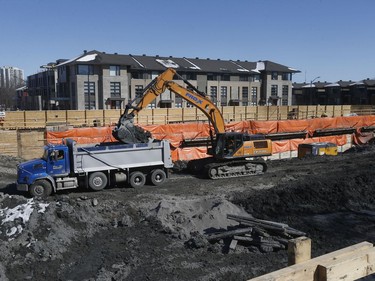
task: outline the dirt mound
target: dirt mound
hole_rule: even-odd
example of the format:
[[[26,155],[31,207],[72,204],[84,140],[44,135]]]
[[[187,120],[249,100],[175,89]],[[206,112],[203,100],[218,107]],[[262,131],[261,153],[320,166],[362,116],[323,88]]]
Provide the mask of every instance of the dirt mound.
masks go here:
[[[238,224],[226,218],[227,214],[243,215],[247,213],[241,208],[227,201],[220,198],[203,198],[181,200],[180,198],[175,198],[176,199],[163,200],[157,203],[157,207],[153,208],[147,213],[158,220],[166,231],[182,239],[189,239],[192,233],[196,233],[205,234],[222,229],[225,229],[229,226]]]

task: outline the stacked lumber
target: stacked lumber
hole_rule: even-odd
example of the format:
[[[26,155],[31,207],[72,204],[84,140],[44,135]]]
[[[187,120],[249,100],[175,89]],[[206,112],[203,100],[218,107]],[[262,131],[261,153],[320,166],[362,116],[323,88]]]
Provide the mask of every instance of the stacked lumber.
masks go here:
[[[255,281],[326,281],[349,280],[354,280],[375,274],[375,248],[373,244],[366,241],[314,258],[301,263],[292,265],[276,271],[248,280]],[[371,277],[365,280],[374,280]]]
[[[264,252],[271,252],[287,248],[289,239],[306,235],[305,233],[290,227],[287,224],[264,220],[258,219],[251,216],[243,216],[228,214],[227,218],[235,221],[239,223],[239,225],[233,228],[207,235],[206,237],[209,242],[214,243],[223,239],[230,240],[229,250],[235,250],[238,244],[239,244],[245,247],[255,247]]]

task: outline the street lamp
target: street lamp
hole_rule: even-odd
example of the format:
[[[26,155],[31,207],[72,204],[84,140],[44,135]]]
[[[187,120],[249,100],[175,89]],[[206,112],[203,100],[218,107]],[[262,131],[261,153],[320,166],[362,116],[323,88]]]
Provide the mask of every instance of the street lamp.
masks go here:
[[[320,78],[320,76],[315,77],[313,80],[310,81],[310,104],[313,104],[312,89],[312,85],[314,81]]]

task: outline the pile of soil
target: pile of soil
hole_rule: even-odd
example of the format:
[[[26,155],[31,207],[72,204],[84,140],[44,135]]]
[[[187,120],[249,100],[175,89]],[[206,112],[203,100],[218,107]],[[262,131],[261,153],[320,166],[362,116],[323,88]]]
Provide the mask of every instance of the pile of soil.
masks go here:
[[[246,280],[287,266],[287,254],[286,250],[265,253],[257,249],[239,246],[233,251],[229,251],[227,241],[209,243],[205,235],[229,228],[238,224],[226,218],[227,214],[246,215],[287,224],[306,233],[312,240],[312,253],[316,256],[364,241],[375,243],[375,179],[374,175],[375,150],[372,145],[336,156],[325,156],[272,161],[264,175],[231,179],[211,180],[176,170],[172,173],[170,180],[161,187],[146,186],[138,189],[125,188],[114,188],[97,192],[77,190],[55,194],[46,200],[38,201],[16,191],[16,164],[23,160],[0,155],[0,280],[145,280],[149,279],[164,280]]]

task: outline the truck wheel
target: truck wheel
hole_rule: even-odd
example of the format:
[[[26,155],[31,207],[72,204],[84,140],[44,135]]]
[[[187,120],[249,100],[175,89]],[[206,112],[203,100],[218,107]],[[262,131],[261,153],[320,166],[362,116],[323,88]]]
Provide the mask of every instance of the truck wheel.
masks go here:
[[[46,198],[51,195],[52,191],[52,187],[51,183],[47,180],[37,180],[37,181],[33,183],[30,187],[29,191],[32,197],[42,199],[42,198]]]
[[[90,174],[88,183],[90,188],[95,191],[98,191],[103,189],[107,186],[108,180],[106,176],[103,172],[95,172],[91,174]]]
[[[156,169],[152,171],[150,175],[150,179],[153,185],[158,186],[162,184],[166,181],[166,172],[161,169]]]
[[[136,171],[132,173],[131,172],[129,180],[131,187],[135,188],[140,187],[141,187],[145,184],[146,180],[146,179],[145,175],[142,172]]]

